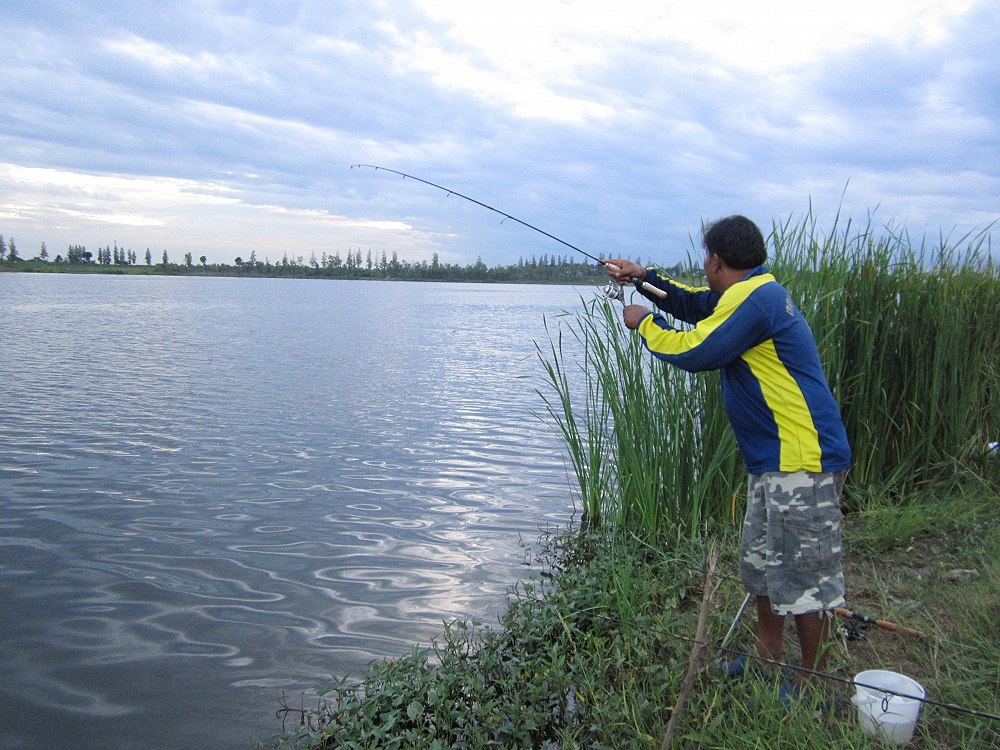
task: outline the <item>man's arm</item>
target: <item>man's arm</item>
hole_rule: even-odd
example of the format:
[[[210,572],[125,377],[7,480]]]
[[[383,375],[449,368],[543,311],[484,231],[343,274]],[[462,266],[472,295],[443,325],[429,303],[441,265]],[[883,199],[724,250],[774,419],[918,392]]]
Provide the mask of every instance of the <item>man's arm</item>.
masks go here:
[[[743,352],[770,336],[770,328],[765,316],[761,315],[754,302],[739,294],[725,297],[711,315],[701,320],[692,330],[680,331],[674,329],[659,315],[651,314],[641,306],[632,313],[636,331],[642,336],[645,346],[656,357],[690,372],[695,372],[722,368],[739,358]]]
[[[611,259],[607,261],[606,273],[620,283],[645,282],[666,293],[666,297],[660,297],[640,288],[639,291],[657,307],[679,320],[693,324],[709,316],[715,308],[720,295],[712,291],[707,287],[694,287],[683,284],[665,276],[660,276],[653,267],[648,269],[628,259]]]

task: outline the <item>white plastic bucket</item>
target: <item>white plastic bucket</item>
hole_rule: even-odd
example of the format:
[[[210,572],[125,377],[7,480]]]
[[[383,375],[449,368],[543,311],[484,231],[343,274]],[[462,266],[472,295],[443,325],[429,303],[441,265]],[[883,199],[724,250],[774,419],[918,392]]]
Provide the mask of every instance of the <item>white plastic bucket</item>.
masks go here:
[[[857,674],[854,679],[856,690],[851,702],[856,706],[860,724],[870,734],[884,737],[899,746],[911,740],[922,706],[922,700],[926,694],[924,689],[917,681],[896,672],[881,670],[868,670]]]

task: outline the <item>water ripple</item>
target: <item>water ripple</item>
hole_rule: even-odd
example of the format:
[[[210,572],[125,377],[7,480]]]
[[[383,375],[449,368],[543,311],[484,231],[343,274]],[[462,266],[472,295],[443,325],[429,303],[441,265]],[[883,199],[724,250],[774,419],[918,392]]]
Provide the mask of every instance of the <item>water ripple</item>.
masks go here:
[[[305,694],[382,656],[396,656],[438,635],[442,619],[494,617],[521,567],[520,534],[567,519],[572,509],[561,441],[531,413],[537,406],[533,337],[542,335],[542,316],[578,303],[576,291],[552,287],[322,283],[263,280],[76,277],[0,273],[0,384],[0,664],[6,721],[0,728],[0,747],[143,745],[155,725],[158,748],[241,747],[273,730],[278,693]],[[354,315],[377,304],[380,317]]]

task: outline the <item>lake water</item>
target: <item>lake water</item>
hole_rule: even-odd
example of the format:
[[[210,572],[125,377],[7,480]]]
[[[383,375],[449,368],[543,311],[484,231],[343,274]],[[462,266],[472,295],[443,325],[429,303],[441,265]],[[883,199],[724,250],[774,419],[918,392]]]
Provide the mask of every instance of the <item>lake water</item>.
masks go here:
[[[376,658],[398,655],[440,634],[442,621],[460,617],[495,622],[506,591],[524,572],[521,539],[533,541],[540,527],[566,524],[575,510],[563,443],[551,425],[540,420],[543,373],[533,342],[545,345],[561,311],[579,309],[588,287],[295,280],[0,274],[0,748],[246,748],[281,727],[275,713],[282,693],[295,705],[334,676],[355,672]]]

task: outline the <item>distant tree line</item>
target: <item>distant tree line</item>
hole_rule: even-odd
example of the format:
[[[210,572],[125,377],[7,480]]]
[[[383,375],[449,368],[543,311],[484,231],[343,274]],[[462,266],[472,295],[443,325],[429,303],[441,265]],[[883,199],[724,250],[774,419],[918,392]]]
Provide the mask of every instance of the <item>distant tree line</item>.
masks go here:
[[[223,276],[467,281],[517,283],[572,283],[603,278],[603,270],[572,255],[543,254],[508,265],[487,266],[480,257],[472,264],[441,263],[436,252],[430,261],[413,262],[399,259],[395,250],[391,255],[353,248],[330,255],[324,251],[318,258],[314,251],[307,262],[300,256],[290,258],[286,252],[279,261],[259,260],[253,249],[246,258],[236,257],[233,264],[209,264],[203,254],[196,264],[192,252],[184,253],[182,263],[172,263],[165,249],[155,265],[152,251],[147,247],[140,264],[136,251],[113,244],[96,250],[96,254],[81,245],[70,245],[64,255],[58,253],[52,260],[44,242],[35,258],[22,259],[12,237],[7,240],[0,234],[0,270]]]

